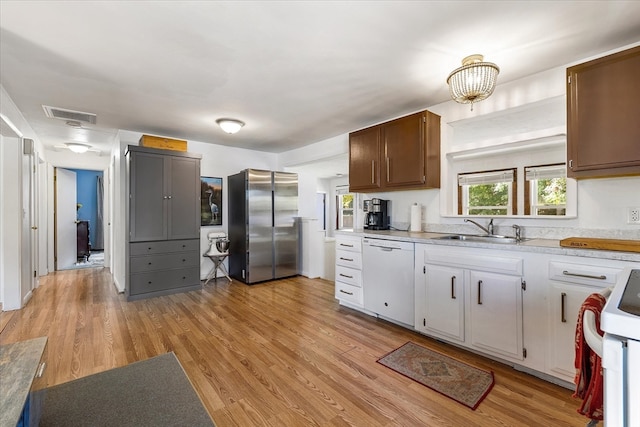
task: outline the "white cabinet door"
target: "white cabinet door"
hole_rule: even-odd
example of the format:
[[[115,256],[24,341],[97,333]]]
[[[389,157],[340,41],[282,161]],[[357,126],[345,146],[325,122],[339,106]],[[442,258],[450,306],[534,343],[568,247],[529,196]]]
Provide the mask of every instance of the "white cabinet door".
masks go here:
[[[463,342],[464,338],[464,270],[462,269],[426,264],[424,268],[424,276],[426,291],[426,306],[424,310],[423,326],[425,330],[452,339]]]
[[[574,361],[575,357],[575,335],[578,315],[581,305],[589,295],[600,290],[598,288],[552,282],[549,289],[549,324],[550,342],[548,348],[548,368],[553,374],[573,383],[575,373]]]
[[[522,294],[521,277],[493,273],[474,271],[470,271],[470,299],[469,303],[470,309],[469,329],[472,346],[494,354],[522,360],[523,356]]]

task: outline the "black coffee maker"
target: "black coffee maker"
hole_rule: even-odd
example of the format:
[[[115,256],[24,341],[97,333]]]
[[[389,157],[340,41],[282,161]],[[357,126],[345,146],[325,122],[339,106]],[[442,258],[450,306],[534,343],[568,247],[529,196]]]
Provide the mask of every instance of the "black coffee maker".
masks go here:
[[[390,227],[390,221],[388,213],[388,209],[389,201],[387,200],[374,198],[374,199],[364,201],[365,220],[364,229],[375,230],[388,230]]]

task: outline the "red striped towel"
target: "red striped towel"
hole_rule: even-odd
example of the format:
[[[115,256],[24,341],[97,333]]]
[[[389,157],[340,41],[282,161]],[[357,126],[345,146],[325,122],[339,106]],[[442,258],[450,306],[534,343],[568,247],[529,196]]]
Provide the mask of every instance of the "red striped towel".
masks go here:
[[[588,345],[584,336],[584,329],[583,320],[585,311],[591,311],[595,314],[597,333],[602,336],[603,333],[600,327],[600,315],[606,302],[605,298],[601,294],[595,293],[589,296],[583,303],[580,309],[576,328],[575,341],[575,362],[576,374],[574,381],[576,388],[573,397],[581,398],[583,401],[577,412],[586,416],[593,420],[603,420],[603,377],[602,372],[601,359]]]

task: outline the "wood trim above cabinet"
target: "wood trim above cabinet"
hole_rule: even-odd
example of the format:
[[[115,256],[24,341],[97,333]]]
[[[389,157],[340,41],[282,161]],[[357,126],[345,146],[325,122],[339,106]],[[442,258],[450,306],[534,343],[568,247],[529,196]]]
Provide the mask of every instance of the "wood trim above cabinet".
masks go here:
[[[349,175],[350,191],[368,192],[436,188],[440,188],[440,117],[428,111],[423,111],[351,133],[349,137]]]
[[[589,178],[631,175],[640,175],[640,122],[638,118],[638,100],[640,96],[640,45],[633,48],[568,68],[567,70],[567,176],[575,178]]]

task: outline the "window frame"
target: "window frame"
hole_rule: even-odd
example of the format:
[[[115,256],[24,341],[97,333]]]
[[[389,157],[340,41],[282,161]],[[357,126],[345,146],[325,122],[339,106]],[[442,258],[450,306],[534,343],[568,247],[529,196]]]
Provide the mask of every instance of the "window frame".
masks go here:
[[[517,215],[517,176],[518,178],[517,168],[511,168],[480,171],[460,172],[457,175],[458,207],[458,215],[469,216],[473,215],[484,216],[506,216]],[[471,184],[460,184],[461,178],[465,176],[473,179],[482,180],[482,175],[486,175],[488,183],[499,183],[490,177],[500,174],[498,173],[506,173],[511,174],[511,181],[498,181],[501,182],[508,182],[510,187],[509,196],[510,203],[506,206],[507,214],[469,214],[469,206],[465,209],[465,204],[468,205],[468,189]],[[483,184],[479,182],[476,184],[480,185]],[[491,208],[498,208],[496,207],[488,207]],[[470,176],[475,175],[475,177]]]
[[[525,166],[523,169],[524,191],[524,215],[534,218],[537,217],[546,217],[550,218],[567,217],[569,212],[568,203],[569,191],[569,184],[566,172],[566,162],[559,163]],[[549,209],[558,208],[564,208],[564,214],[550,215],[538,214],[536,209],[540,209],[536,199],[536,204],[532,204],[532,197],[537,194],[537,179],[527,179],[527,169],[544,169],[555,168],[553,167],[563,168],[564,172],[563,176],[554,176],[554,178],[565,178],[565,203],[561,205],[556,205],[549,207]],[[535,189],[531,188],[535,185]]]
[[[353,230],[355,223],[355,209],[356,193],[346,192],[336,194],[336,230]],[[352,223],[351,227],[344,227],[344,211],[351,211]],[[343,198],[348,195],[352,196],[352,207],[349,209],[343,209]]]

